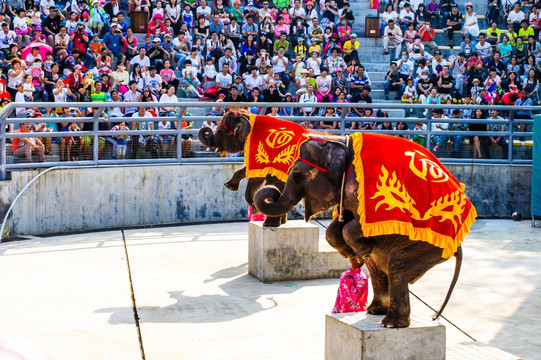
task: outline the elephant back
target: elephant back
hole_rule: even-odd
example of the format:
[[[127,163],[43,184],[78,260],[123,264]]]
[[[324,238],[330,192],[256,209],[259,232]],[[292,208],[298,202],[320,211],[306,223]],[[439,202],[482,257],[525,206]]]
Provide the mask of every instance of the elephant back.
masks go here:
[[[406,139],[387,135],[367,133],[356,133],[351,136],[353,142],[354,154],[353,164],[355,168],[356,178],[359,184],[358,199],[359,203],[358,212],[363,232],[367,236],[399,234],[408,236],[412,240],[425,241],[443,249],[442,257],[448,258],[452,257],[469,231],[477,215],[475,208],[464,193],[464,185],[459,182],[429,150]]]

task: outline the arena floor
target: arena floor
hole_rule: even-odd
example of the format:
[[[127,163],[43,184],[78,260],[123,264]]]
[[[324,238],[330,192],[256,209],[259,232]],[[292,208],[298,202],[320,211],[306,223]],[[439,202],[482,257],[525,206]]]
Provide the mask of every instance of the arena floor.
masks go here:
[[[247,274],[247,222],[159,228],[125,231],[146,359],[322,359],[324,355],[324,318],[334,304],[338,279],[281,282],[264,284]],[[124,249],[120,230],[49,238],[37,238],[0,244],[0,305],[1,311],[0,336],[16,336],[38,343],[54,360],[81,359],[141,359],[133,313]],[[444,315],[476,339],[527,359],[540,359],[541,339],[541,228],[530,228],[530,221],[478,220],[464,243],[464,261],[460,279]],[[447,290],[454,267],[454,259],[434,268],[410,289],[434,307],[439,307]],[[470,340],[443,320],[447,328],[447,344],[451,345]],[[429,318],[433,312],[412,297],[413,314]],[[321,230],[321,246],[326,246]]]

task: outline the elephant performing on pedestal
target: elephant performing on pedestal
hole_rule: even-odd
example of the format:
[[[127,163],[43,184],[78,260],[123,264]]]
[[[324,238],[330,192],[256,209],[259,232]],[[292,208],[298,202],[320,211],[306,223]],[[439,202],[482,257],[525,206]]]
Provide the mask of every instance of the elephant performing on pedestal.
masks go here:
[[[249,178],[245,194],[246,202],[256,210],[253,204],[253,197],[255,193],[264,183],[272,185],[281,191],[284,186],[289,169],[298,156],[299,150],[302,143],[308,140],[307,130],[296,123],[263,115],[254,115],[242,109],[233,109],[225,114],[214,132],[208,127],[203,127],[198,134],[199,140],[206,146],[217,150],[221,153],[236,153],[244,151],[244,167],[236,171],[231,179],[224,184],[228,188],[234,191],[238,190],[240,181],[245,178]],[[276,227],[286,222],[287,212],[276,216],[268,216],[264,224],[265,226]]]
[[[410,323],[410,309],[408,283],[413,283],[434,266],[455,255],[456,259],[455,273],[445,301],[435,318],[439,316],[448,301],[458,277],[462,256],[461,244],[476,216],[475,209],[464,194],[464,188],[444,166],[426,149],[406,139],[385,135],[366,133],[356,133],[348,137],[324,135],[314,135],[301,146],[299,157],[292,166],[283,191],[273,186],[265,186],[255,194],[254,203],[258,210],[269,216],[280,216],[287,213],[300,201],[304,199],[306,221],[319,212],[335,207],[335,217],[326,230],[326,240],[346,258],[356,256],[365,262],[370,272],[374,293],[373,301],[367,309],[370,314],[386,315],[381,322],[384,327],[407,327]]]

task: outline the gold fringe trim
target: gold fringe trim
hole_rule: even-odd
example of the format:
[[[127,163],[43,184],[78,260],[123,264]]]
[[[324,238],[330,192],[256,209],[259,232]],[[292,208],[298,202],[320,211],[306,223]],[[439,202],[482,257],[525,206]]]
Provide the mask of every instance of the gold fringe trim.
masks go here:
[[[469,233],[471,225],[476,221],[477,213],[472,204],[470,210],[460,229],[457,233],[454,239],[452,237],[438,233],[429,228],[415,228],[412,223],[395,220],[387,220],[368,224],[366,221],[364,185],[364,171],[361,153],[363,145],[362,133],[356,133],[352,135],[354,154],[355,154],[353,162],[356,173],[356,179],[361,188],[358,192],[358,199],[359,203],[358,212],[364,237],[397,234],[407,236],[414,241],[424,241],[443,249],[442,258],[450,259],[457,250],[464,238]],[[465,185],[460,184],[463,190]]]

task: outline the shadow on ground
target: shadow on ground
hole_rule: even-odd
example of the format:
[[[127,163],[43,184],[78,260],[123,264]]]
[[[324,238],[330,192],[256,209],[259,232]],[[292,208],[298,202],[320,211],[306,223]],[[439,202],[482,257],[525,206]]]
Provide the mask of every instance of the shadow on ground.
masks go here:
[[[230,278],[232,279],[218,286],[224,294],[217,294],[194,296],[183,295],[187,290],[170,291],[168,296],[176,302],[165,307],[153,306],[137,306],[140,322],[161,323],[201,323],[224,322],[246,317],[256,313],[274,308],[280,305],[275,296],[290,294],[309,284],[309,281],[305,281],[290,283],[283,282],[275,283],[263,283],[247,273],[248,263],[240,265],[220,270],[210,275],[203,283],[207,284],[216,281]],[[99,313],[111,313],[110,324],[120,324],[133,323],[133,319],[129,319],[125,316],[127,308],[106,308],[95,311]],[[324,285],[336,282],[336,279],[329,279]],[[319,285],[311,282],[310,287]]]

